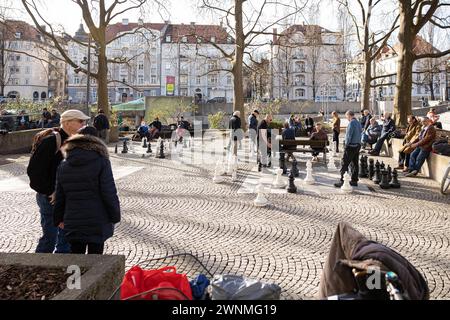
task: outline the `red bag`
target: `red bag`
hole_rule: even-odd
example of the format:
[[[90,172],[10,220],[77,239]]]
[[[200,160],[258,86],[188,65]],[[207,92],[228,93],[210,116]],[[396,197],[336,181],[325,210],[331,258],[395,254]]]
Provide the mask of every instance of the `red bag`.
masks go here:
[[[132,299],[147,300],[193,300],[192,291],[187,276],[184,274],[178,274],[175,267],[167,267],[155,270],[142,270],[139,266],[135,266],[126,273],[121,286],[121,300],[124,300],[150,290],[154,290],[152,292],[141,295]]]

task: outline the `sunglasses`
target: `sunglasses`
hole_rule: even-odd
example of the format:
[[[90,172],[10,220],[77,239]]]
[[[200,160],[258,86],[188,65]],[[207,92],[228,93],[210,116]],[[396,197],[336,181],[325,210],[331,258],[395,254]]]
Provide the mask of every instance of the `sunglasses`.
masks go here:
[[[85,120],[78,119],[75,119],[71,121],[75,121],[79,123],[80,124],[86,123],[85,122]]]

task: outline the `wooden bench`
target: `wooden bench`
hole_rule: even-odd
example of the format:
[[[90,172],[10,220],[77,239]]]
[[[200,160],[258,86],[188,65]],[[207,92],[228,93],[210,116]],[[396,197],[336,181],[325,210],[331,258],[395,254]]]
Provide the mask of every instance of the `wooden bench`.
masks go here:
[[[295,152],[310,153],[318,152],[319,153],[323,153],[323,159],[326,164],[326,155],[328,151],[327,148],[327,140],[315,140],[303,139],[299,140],[295,140],[279,140],[280,146],[280,153],[291,154]],[[294,149],[289,149],[293,146],[297,147]]]

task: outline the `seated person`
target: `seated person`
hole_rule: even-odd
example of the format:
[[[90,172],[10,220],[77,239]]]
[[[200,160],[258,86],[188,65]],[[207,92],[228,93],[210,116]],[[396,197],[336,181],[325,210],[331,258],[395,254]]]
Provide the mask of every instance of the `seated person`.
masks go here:
[[[427,113],[427,117],[432,121],[432,125],[436,127],[438,129],[442,129],[442,124],[443,123],[439,122],[440,116],[436,113],[436,109],[435,108],[431,108],[429,112]]]
[[[370,118],[370,123],[366,130],[363,131],[361,141],[364,149],[366,147],[366,143],[372,145],[376,143],[381,135],[381,131],[382,131],[381,125],[379,125],[375,118]]]
[[[145,121],[142,121],[141,124],[138,129],[137,132],[139,135],[140,139],[145,138],[143,137],[149,138],[149,128]]]
[[[176,135],[177,133],[177,141],[181,143],[183,140],[183,136],[186,135],[186,131],[188,131],[190,126],[190,124],[188,121],[184,120],[184,118],[182,115],[181,117],[177,124]]]
[[[327,133],[323,130],[323,127],[321,123],[317,123],[313,132],[311,135],[310,140],[316,140],[327,141],[328,143],[328,137]],[[319,154],[323,149],[312,148],[313,150],[317,150],[312,153],[313,157],[313,161],[318,161],[318,159],[317,157]]]
[[[53,109],[51,114],[51,118],[49,123],[49,127],[56,127],[60,125],[60,114],[54,109]]]
[[[384,118],[381,135],[378,140],[375,147],[372,151],[369,152],[370,155],[375,156],[379,156],[381,150],[384,143],[396,129],[396,127],[394,121],[391,117],[391,113],[384,113]]]
[[[415,116],[410,115],[408,118],[408,125],[404,136],[403,143],[403,147],[399,151],[399,158],[398,165],[395,169],[399,170],[403,170],[403,172],[407,172],[409,163],[410,157],[411,152],[415,150],[407,146],[410,142],[414,141],[418,138],[422,128],[422,126]]]
[[[30,122],[29,117],[30,116],[26,115],[25,110],[22,110],[17,118],[17,121],[19,130],[26,130],[30,128]]]
[[[289,122],[285,122],[283,126],[282,134],[282,140],[295,140],[295,129],[291,127]],[[296,150],[297,147],[295,145],[293,146],[287,146],[283,148],[286,150]],[[288,151],[287,152],[287,156],[286,161],[290,161],[288,160],[292,157],[294,159],[293,153]]]
[[[436,138],[436,129],[432,124],[432,120],[426,117],[422,119],[423,127],[417,139],[405,145],[408,147],[410,147],[415,150],[411,154],[408,169],[407,177],[412,177],[416,176],[420,172],[421,168],[425,161],[428,157],[432,150],[432,146]]]
[[[162,128],[162,123],[160,122],[158,117],[156,117],[153,122],[149,125],[150,129],[149,134],[150,134],[150,138],[153,139],[157,138],[157,135],[161,132]]]

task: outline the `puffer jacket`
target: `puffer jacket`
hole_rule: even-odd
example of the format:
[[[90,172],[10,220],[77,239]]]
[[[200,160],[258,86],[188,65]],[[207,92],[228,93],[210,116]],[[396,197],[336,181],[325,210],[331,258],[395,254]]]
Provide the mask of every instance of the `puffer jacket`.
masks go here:
[[[102,243],[112,236],[114,228],[113,224],[120,222],[120,205],[106,145],[99,138],[89,135],[75,135],[67,140],[66,144],[62,148],[65,159],[58,168],[57,176],[56,201],[54,209],[54,223],[56,227],[63,221],[67,240],[71,242]]]

